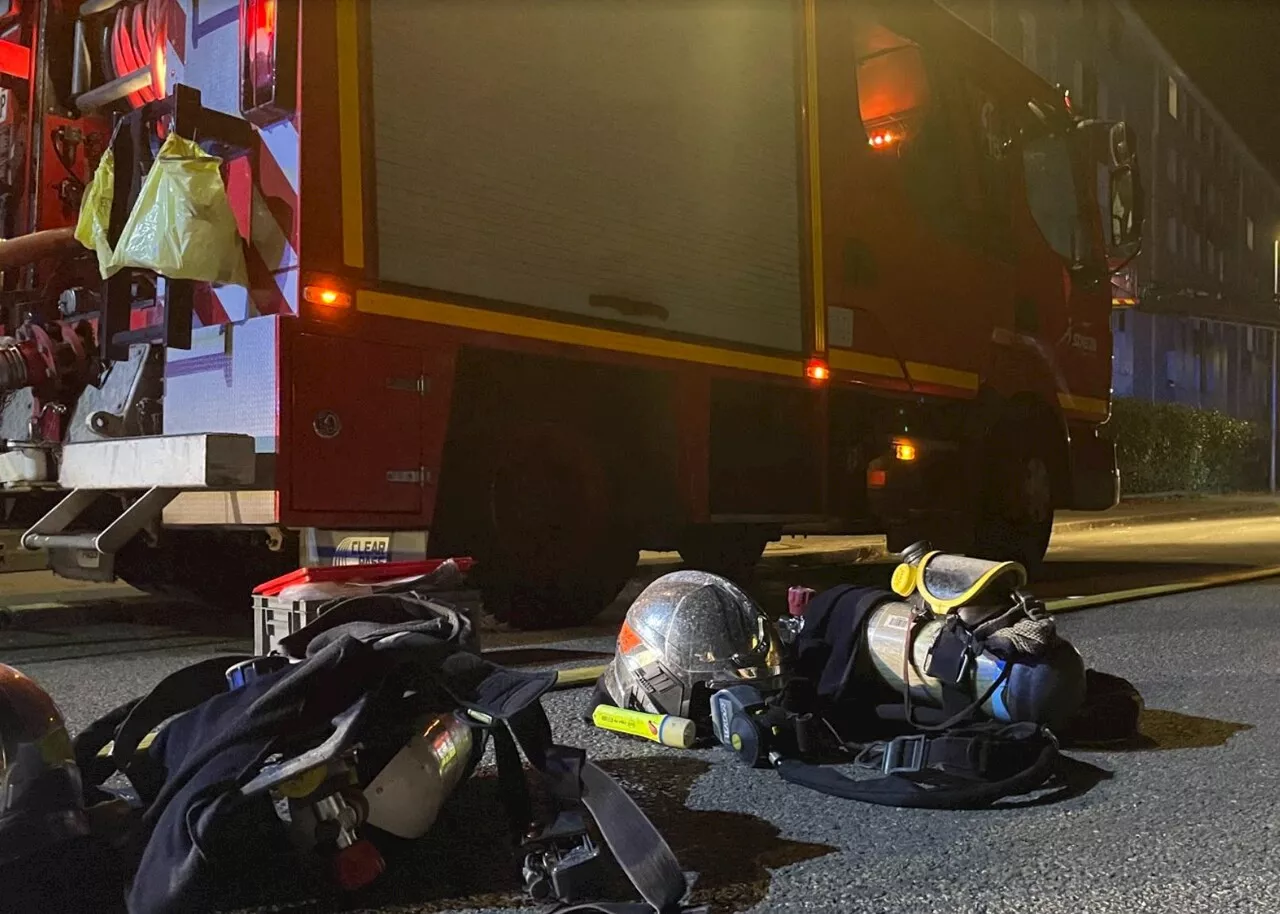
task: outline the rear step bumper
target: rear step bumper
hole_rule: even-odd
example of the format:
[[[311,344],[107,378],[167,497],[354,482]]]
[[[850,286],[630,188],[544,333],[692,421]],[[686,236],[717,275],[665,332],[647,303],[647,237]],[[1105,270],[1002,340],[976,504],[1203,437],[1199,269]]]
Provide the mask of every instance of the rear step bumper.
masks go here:
[[[237,488],[253,485],[255,478],[255,449],[253,436],[218,433],[126,438],[68,444],[63,447],[59,472],[59,485],[66,490],[128,491],[157,488],[176,489]]]
[[[58,574],[78,580],[114,581],[114,557],[136,534],[160,519],[165,507],[184,491],[213,489],[230,490],[251,486],[255,483],[256,457],[253,437],[233,434],[195,434],[116,439],[69,444],[63,448],[58,483],[68,491],[66,496],[22,536],[22,546],[30,550],[47,549],[50,565]],[[85,529],[76,522],[107,493],[133,495],[126,508],[101,529]]]

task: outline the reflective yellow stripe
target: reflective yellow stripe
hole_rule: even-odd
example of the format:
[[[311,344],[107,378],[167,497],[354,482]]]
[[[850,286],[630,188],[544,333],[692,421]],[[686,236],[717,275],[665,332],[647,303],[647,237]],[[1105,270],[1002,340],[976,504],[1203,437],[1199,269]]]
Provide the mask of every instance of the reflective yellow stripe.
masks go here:
[[[804,360],[752,353],[592,327],[368,290],[360,290],[356,297],[357,309],[366,313],[460,327],[466,329],[531,339],[792,377],[804,377]],[[832,369],[902,379],[904,374],[898,361],[892,358],[844,350],[831,350],[828,363]],[[977,390],[979,377],[974,373],[919,363],[906,363],[911,379],[945,386]]]
[[[1106,416],[1110,409],[1108,401],[1100,399],[1073,395],[1065,393],[1058,393],[1058,399],[1061,407],[1066,410],[1100,416]]]
[[[977,390],[979,386],[979,378],[976,373],[916,362],[907,362],[907,372],[911,380],[936,385],[968,390]]]
[[[358,19],[356,0],[336,0],[337,26],[337,66],[341,161],[340,174],[344,261],[349,266],[363,269],[365,262],[363,195],[363,176],[360,95]]]
[[[357,292],[357,309],[367,313],[460,327],[472,330],[593,348],[799,378],[805,376],[803,359],[763,355],[585,326],[372,291]]]
[[[901,379],[905,376],[901,366],[896,359],[845,350],[832,349],[828,355],[828,363],[832,369],[858,372],[859,373]]]
[[[816,0],[804,0],[804,19],[806,74],[805,100],[808,142],[812,275],[812,300],[814,311],[814,351],[820,353],[826,349],[826,314],[824,282],[823,221],[822,210],[816,28]]]

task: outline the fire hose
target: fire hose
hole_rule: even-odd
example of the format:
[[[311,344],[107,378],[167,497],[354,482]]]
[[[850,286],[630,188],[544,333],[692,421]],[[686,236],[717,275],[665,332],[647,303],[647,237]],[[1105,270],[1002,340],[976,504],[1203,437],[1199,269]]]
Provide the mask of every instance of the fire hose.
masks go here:
[[[128,96],[130,106],[136,108],[162,97],[165,91],[164,79],[157,64],[157,58],[167,33],[168,0],[139,0],[135,3],[121,6],[116,12],[106,40],[107,61],[112,71],[111,78],[118,78],[148,67],[152,69],[152,84]]]
[[[74,237],[74,226],[21,235],[0,241],[0,272],[16,269],[47,259],[57,259],[83,252],[84,248]]]

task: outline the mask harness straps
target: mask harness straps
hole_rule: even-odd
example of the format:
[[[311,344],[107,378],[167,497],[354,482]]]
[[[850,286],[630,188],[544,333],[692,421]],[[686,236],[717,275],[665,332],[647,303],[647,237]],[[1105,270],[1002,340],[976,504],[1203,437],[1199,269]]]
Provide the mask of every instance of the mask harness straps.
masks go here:
[[[832,796],[886,806],[943,809],[984,808],[1003,798],[1025,794],[1046,784],[1057,773],[1058,741],[1049,730],[1035,723],[1006,723],[973,720],[979,710],[1007,681],[1013,662],[1006,659],[994,681],[975,699],[967,688],[978,656],[989,647],[1005,657],[1042,655],[1050,643],[1052,622],[1037,612],[1038,603],[1020,594],[1016,606],[969,629],[956,612],[949,615],[929,655],[924,674],[943,683],[943,710],[932,712],[933,721],[922,720],[912,702],[910,683],[916,670],[913,654],[917,636],[934,614],[926,610],[916,611],[904,639],[902,678],[904,684],[902,704],[877,708],[880,719],[903,720],[918,732],[864,745],[839,740],[843,751],[855,753],[854,764],[881,771],[882,778],[852,779],[831,768],[792,758],[773,757],[774,766],[784,780]],[[803,717],[792,715],[799,735],[813,728]]]

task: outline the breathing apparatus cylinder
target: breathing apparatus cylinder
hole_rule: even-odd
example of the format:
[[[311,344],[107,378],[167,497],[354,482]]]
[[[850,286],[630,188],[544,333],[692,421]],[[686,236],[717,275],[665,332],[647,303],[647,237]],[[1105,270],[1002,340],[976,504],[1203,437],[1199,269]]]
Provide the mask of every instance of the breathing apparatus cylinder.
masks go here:
[[[1058,638],[1043,656],[1032,663],[1001,659],[988,651],[980,652],[971,666],[966,687],[974,701],[988,692],[1008,666],[1004,682],[995,689],[978,710],[992,719],[1004,722],[1033,722],[1047,725],[1062,724],[1076,713],[1084,700],[1085,664],[1077,650],[1067,641]],[[904,656],[915,610],[909,603],[893,601],[881,605],[868,617],[864,638],[871,667],[883,682],[901,694],[909,686],[912,702],[928,707],[942,708],[944,684],[940,679],[926,675],[930,653],[944,629],[944,618],[938,617],[915,623],[911,663],[904,666]]]
[[[944,691],[959,686],[973,702],[987,695],[978,711],[997,721],[1061,725],[1075,715],[1084,703],[1086,681],[1084,660],[1070,643],[1058,637],[1048,616],[1028,616],[1028,606],[1037,602],[1019,589],[1027,582],[1026,570],[1018,563],[990,561],[932,551],[925,542],[908,548],[893,576],[892,589],[903,601],[888,601],[871,612],[864,630],[866,652],[876,676],[901,694],[909,690],[910,700],[926,706],[944,707]],[[930,674],[933,655],[941,637],[954,638],[957,628],[969,636],[978,629],[987,632],[959,664],[959,680],[952,685]],[[1006,648],[994,653],[987,644],[998,639]],[[956,642],[950,639],[944,652],[954,649]],[[910,644],[910,663],[904,656]]]
[[[430,830],[446,800],[470,770],[477,744],[467,723],[454,713],[443,713],[424,717],[407,741],[363,788],[359,787],[357,773],[345,760],[336,760],[310,770],[272,790],[274,799],[288,801],[291,837],[299,851],[325,850],[334,853],[333,862],[338,883],[348,889],[358,888],[376,879],[385,865],[377,848],[361,835],[366,824],[400,838],[417,839]]]
[[[468,772],[475,746],[471,727],[456,713],[429,716],[408,742],[373,779],[363,791],[368,807],[368,824],[401,838],[414,839],[423,836],[434,823],[443,805]]]

